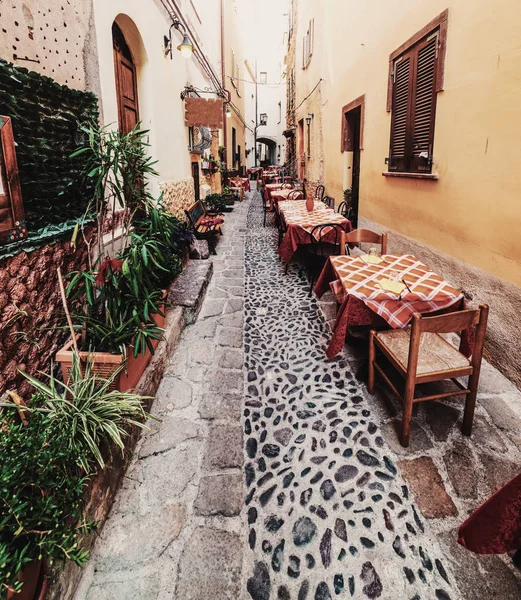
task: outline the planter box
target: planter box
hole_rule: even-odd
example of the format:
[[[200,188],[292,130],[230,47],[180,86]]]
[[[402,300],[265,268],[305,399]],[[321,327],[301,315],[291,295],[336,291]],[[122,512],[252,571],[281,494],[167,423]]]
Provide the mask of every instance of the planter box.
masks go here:
[[[129,347],[127,351],[126,365],[123,354],[113,354],[106,352],[95,352],[79,351],[81,363],[89,361],[93,366],[93,371],[103,378],[108,378],[119,368],[125,365],[113,382],[110,389],[116,389],[121,392],[125,392],[136,387],[152,357],[152,353],[147,349],[146,353],[133,356],[133,349]],[[63,380],[68,381],[73,359],[73,343],[72,338],[56,355],[56,360],[60,363]],[[165,324],[165,305],[162,309],[163,315],[158,314],[152,315],[159,328],[163,329]],[[160,340],[152,340],[152,345],[155,351]],[[163,296],[166,301],[167,290],[163,290]],[[81,337],[78,333],[77,340]]]
[[[236,198],[235,194],[228,194],[224,196],[225,200],[227,206],[233,206],[236,200]]]

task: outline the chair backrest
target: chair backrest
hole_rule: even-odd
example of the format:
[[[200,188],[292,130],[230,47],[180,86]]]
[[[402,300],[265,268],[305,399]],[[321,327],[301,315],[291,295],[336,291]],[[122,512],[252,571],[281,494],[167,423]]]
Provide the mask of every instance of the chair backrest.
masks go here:
[[[298,190],[292,190],[288,195],[288,200],[294,200],[303,199],[304,197],[304,195],[302,191]]]
[[[324,204],[328,206],[330,208],[334,208],[334,202],[335,204],[334,198],[333,198],[330,196],[324,196],[322,200]]]
[[[352,208],[351,206],[348,202],[344,201],[339,204],[339,205],[336,211],[347,219],[352,220]]]
[[[197,201],[188,208],[185,212],[189,222],[194,229],[198,226],[199,221],[206,216],[206,211],[201,201]]]
[[[320,201],[322,201],[324,197],[325,193],[325,189],[324,185],[320,184],[316,187],[315,192],[315,200]]]
[[[345,231],[341,225],[337,223],[331,223],[329,224],[321,224],[314,227],[309,234],[311,243],[311,250],[315,255],[322,256],[326,256],[330,255],[331,246],[338,246],[340,255],[340,250],[341,242],[345,234]]]
[[[370,230],[364,229],[356,229],[346,234],[346,243],[373,243],[381,245],[381,254],[387,254],[387,233],[379,234]]]
[[[409,365],[414,367],[415,372],[419,354],[419,350],[422,334],[427,332],[432,333],[444,334],[451,333],[459,333],[471,327],[476,326],[474,338],[474,344],[471,361],[474,368],[479,367],[482,357],[488,318],[489,307],[485,304],[480,304],[478,309],[458,311],[442,315],[429,317],[417,313],[413,314],[410,348],[409,349]]]

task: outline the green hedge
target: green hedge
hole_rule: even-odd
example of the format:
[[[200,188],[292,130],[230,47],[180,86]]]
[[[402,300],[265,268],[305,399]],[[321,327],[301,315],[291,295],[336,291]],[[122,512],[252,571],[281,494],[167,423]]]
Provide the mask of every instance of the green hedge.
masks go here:
[[[0,115],[10,116],[12,120],[26,219],[30,236],[34,236],[39,230],[80,218],[93,194],[89,183],[82,175],[82,158],[71,159],[70,155],[82,142],[79,124],[99,118],[97,97],[92,93],[76,90],[60,85],[50,78],[0,60]],[[8,250],[5,246],[1,248],[2,253]]]

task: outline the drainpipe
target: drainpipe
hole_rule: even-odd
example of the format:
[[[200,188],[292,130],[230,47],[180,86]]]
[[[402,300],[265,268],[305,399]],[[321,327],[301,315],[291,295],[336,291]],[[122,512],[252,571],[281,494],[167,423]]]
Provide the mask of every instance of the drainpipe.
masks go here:
[[[221,68],[222,82],[222,86],[226,91],[226,80],[225,57],[225,31],[224,8],[224,4],[225,0],[221,0]],[[225,160],[225,165],[227,166],[228,151],[227,136],[227,126],[226,105],[227,104],[223,103],[223,145],[226,149]]]
[[[255,61],[255,118],[254,141],[254,145],[255,167],[257,167],[257,142],[258,120],[258,83],[257,62],[257,58]]]

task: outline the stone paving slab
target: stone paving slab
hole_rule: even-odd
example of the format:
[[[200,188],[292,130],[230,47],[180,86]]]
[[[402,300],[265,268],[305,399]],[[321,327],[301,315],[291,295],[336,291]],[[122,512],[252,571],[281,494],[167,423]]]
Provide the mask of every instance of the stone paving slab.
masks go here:
[[[248,198],[226,217],[224,234],[218,241],[216,258],[205,261],[192,261],[179,279],[168,299],[181,305],[190,313],[188,321],[196,321],[184,330],[175,352],[171,355],[151,411],[160,421],[149,421],[150,431],[144,433],[110,516],[101,533],[76,594],[76,600],[97,599],[126,600],[146,598],[150,600],[236,600],[241,597],[244,550],[247,544],[241,513],[243,506],[243,432],[241,423],[243,399],[243,346],[244,234],[236,234],[244,226],[249,202]],[[208,285],[205,301],[199,306],[195,291]],[[214,261],[223,281],[218,284],[216,275],[211,279]]]

